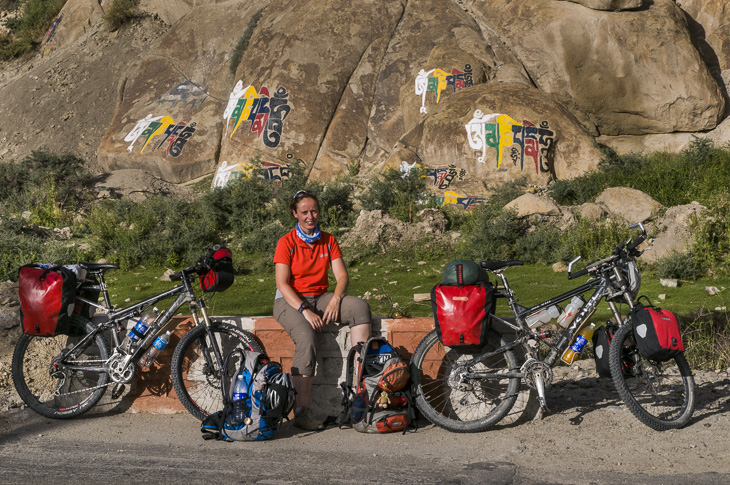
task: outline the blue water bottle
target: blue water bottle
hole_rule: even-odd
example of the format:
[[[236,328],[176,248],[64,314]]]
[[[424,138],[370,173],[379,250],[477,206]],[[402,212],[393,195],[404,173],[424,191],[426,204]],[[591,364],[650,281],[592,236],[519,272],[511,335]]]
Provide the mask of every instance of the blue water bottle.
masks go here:
[[[245,380],[242,375],[239,375],[235,383],[233,391],[233,398],[230,417],[229,421],[231,425],[238,426],[243,424],[247,416],[246,413],[247,385]]]

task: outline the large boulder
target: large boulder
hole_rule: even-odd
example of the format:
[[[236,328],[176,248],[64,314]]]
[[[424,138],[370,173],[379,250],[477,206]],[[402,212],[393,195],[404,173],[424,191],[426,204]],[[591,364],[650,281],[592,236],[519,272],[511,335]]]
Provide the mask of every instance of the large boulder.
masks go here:
[[[412,0],[407,3],[405,11],[392,37],[377,77],[377,86],[368,128],[369,143],[368,150],[371,160],[381,159],[391,153],[400,137],[423,120],[427,113],[452,96],[456,96],[489,79],[529,83],[529,77],[513,54],[499,39],[488,31],[480,31],[478,24],[454,2],[442,0]]]
[[[619,216],[629,223],[644,222],[653,218],[662,207],[662,205],[646,193],[635,189],[624,187],[615,187],[604,190],[597,198],[595,203],[602,204],[610,215]]]
[[[668,208],[664,215],[656,221],[656,229],[658,232],[651,245],[651,251],[647,251],[641,258],[652,263],[675,252],[682,252],[686,251],[692,239],[691,226],[694,219],[700,217],[702,211],[706,209],[704,206],[696,202],[692,203]]]
[[[126,79],[123,83],[114,116],[99,147],[98,161],[107,170],[140,168],[171,182],[180,183],[211,173],[215,169],[223,130],[223,112],[230,87],[229,54],[230,46],[243,34],[250,19],[266,2],[248,0],[198,7],[174,25],[161,40],[156,49],[130,68]],[[235,10],[238,15],[230,15],[231,10]]]
[[[450,97],[436,105],[420,123],[400,140],[399,144],[416,154],[422,167],[426,170],[433,189],[444,197],[444,203],[462,204],[504,182],[523,176],[529,181],[544,185],[552,175],[560,179],[577,176],[595,168],[600,158],[600,152],[578,121],[562,106],[536,89],[521,83],[492,82],[472,87],[458,96]]]
[[[673,0],[654,0],[642,9],[618,12],[608,12],[589,9],[573,3],[542,0],[515,2],[508,0],[465,0],[465,4],[474,11],[479,23],[499,32],[523,63],[537,87],[571,109],[589,130],[605,135],[663,133],[678,131],[698,131],[712,129],[720,120],[724,110],[724,100],[717,84],[692,43],[684,14]]]

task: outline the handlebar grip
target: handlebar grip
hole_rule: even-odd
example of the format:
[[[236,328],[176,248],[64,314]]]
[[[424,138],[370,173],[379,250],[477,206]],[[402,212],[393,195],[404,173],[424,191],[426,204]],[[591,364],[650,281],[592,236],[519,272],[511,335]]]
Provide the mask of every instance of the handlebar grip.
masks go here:
[[[182,272],[178,272],[173,274],[169,277],[171,281],[178,281],[182,280]]]
[[[580,277],[588,274],[589,273],[587,269],[583,269],[575,273],[569,273],[568,275],[568,279],[572,279]]]

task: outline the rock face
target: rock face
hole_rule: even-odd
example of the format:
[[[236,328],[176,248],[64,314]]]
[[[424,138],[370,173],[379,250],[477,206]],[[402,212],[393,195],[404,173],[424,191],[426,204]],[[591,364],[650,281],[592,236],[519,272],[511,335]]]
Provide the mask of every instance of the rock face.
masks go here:
[[[202,176],[215,170],[223,128],[222,112],[230,83],[228,67],[230,39],[237,37],[260,6],[260,2],[247,2],[239,11],[240,15],[229,15],[232,4],[212,5],[196,8],[169,30],[155,50],[142,59],[124,82],[123,91],[113,118],[99,147],[99,163],[108,170],[140,168],[171,182],[180,183]],[[208,37],[205,32],[216,31],[216,36]]]
[[[672,0],[402,0],[322,1],[248,0],[143,0],[139,8],[150,15],[110,33],[101,20],[112,0],[69,0],[47,35],[39,56],[26,65],[19,61],[0,74],[0,159],[18,159],[42,145],[92,158],[105,170],[142,170],[176,184],[214,173],[214,185],[223,185],[241,175],[254,173],[276,183],[285,180],[293,166],[301,166],[312,178],[324,181],[355,171],[365,180],[387,166],[423,168],[441,202],[470,208],[502,182],[524,176],[535,185],[580,175],[594,168],[601,157],[594,140],[627,150],[681,149],[701,130],[719,144],[729,141],[730,129],[715,128],[726,114],[726,85],[730,75],[730,25],[726,1],[685,0],[680,7]],[[234,74],[228,69],[237,42],[250,39]]]

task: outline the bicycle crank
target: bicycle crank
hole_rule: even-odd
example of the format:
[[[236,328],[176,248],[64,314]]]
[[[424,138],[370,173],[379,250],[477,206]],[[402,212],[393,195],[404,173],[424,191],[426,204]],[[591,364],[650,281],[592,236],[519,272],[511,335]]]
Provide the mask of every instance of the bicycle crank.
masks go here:
[[[554,376],[551,367],[543,362],[530,358],[523,365],[521,369],[525,382],[528,387],[537,391],[539,401],[542,412],[549,412],[545,396],[545,390],[552,382]]]

